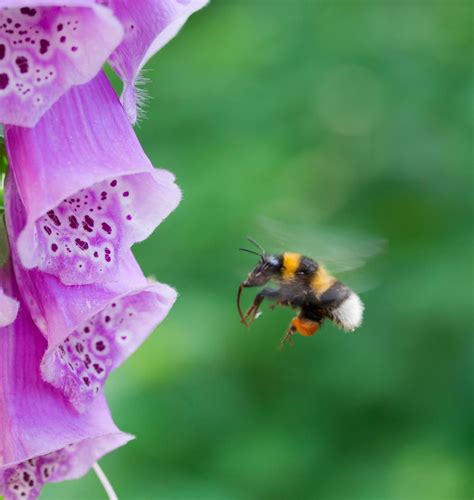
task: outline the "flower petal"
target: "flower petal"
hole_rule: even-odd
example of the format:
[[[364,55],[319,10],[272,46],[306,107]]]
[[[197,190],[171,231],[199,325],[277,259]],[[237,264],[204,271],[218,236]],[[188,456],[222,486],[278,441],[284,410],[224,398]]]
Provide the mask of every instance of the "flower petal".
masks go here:
[[[40,118],[71,86],[85,83],[95,76],[111,53],[122,39],[123,31],[121,24],[114,16],[110,9],[97,4],[92,0],[81,0],[71,1],[57,0],[29,1],[27,6],[22,2],[11,0],[2,0],[0,11],[0,123],[33,127]]]
[[[9,265],[0,270],[0,284],[8,294],[22,303],[15,323],[0,329],[0,493],[9,498],[36,498],[45,482],[76,478],[84,474],[100,457],[130,440],[132,436],[120,432],[113,422],[105,400],[102,396],[97,397],[86,413],[80,414],[75,411],[61,393],[42,380],[39,369],[39,365],[46,348],[46,341],[33,323],[19,294]]]
[[[137,120],[137,100],[135,86],[135,82],[140,70],[152,56],[177,34],[190,15],[207,4],[208,0],[113,0],[108,2],[115,14],[121,21],[125,29],[125,34],[122,42],[109,59],[111,65],[123,80],[125,87],[122,97],[122,101],[132,123]]]
[[[181,195],[172,175],[168,171],[154,169],[143,151],[118,99],[103,72],[86,85],[73,88],[48,111],[36,127],[29,129],[11,126],[5,127],[5,138],[9,159],[27,215],[27,222],[17,241],[20,258],[25,267],[32,268],[38,266],[40,270],[59,276],[63,283],[71,285],[110,281],[116,279],[121,258],[134,242],[144,240],[154,229],[179,203]]]
[[[84,411],[94,400],[101,390],[109,373],[123,362],[147,337],[166,316],[176,299],[176,291],[166,285],[148,282],[130,251],[122,257],[121,273],[113,283],[105,285],[66,286],[56,277],[38,270],[25,270],[19,261],[16,251],[12,246],[12,257],[21,293],[31,313],[33,319],[48,341],[48,348],[42,361],[43,378],[61,390],[79,411]],[[25,213],[13,179],[8,176],[5,191],[7,229],[12,240],[24,225]]]
[[[14,321],[16,317],[18,312],[19,304],[16,300],[11,298],[4,294],[2,289],[0,287],[0,327],[6,326],[10,324]]]

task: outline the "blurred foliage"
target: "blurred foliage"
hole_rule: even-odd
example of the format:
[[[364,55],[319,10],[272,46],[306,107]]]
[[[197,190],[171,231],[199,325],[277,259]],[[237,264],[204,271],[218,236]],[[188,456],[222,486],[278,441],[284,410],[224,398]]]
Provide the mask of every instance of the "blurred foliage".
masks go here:
[[[173,170],[184,193],[183,203],[151,238],[134,249],[145,271],[180,291],[179,301],[159,330],[109,381],[107,391],[117,425],[137,436],[137,440],[100,461],[122,499],[343,499],[436,500],[473,498],[472,309],[472,104],[473,7],[469,1],[286,1],[214,0],[209,7],[194,16],[176,39],[163,49],[146,69],[150,99],[137,133],[154,164]],[[297,338],[295,347],[279,352],[275,348],[293,313],[282,309],[264,313],[249,333],[239,323],[235,305],[236,288],[255,261],[237,250],[249,233],[276,251],[258,224],[260,216],[305,226],[316,235],[320,224],[336,233],[350,230],[387,239],[387,251],[369,262],[363,270],[380,284],[362,295],[367,307],[365,325],[354,335],[345,335],[328,323],[314,338]],[[85,479],[46,487],[45,499],[101,499],[105,496],[92,472]]]

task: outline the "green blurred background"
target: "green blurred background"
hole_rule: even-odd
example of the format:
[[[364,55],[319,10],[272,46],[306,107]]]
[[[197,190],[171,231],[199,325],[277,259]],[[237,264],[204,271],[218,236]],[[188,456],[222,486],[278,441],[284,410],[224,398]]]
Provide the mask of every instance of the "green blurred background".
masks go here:
[[[192,17],[179,36],[163,49],[147,68],[149,101],[137,132],[154,164],[174,171],[185,194],[182,204],[151,238],[134,249],[146,272],[178,288],[181,297],[165,322],[131,359],[109,379],[107,391],[117,424],[138,438],[100,462],[122,499],[469,499],[473,497],[472,314],[472,106],[473,8],[471,2],[424,0],[310,1],[214,0],[209,7]],[[280,352],[275,348],[293,313],[284,309],[264,313],[249,333],[239,322],[235,305],[236,288],[256,260],[237,251],[249,233],[276,251],[257,224],[261,214],[302,225],[317,238],[320,224],[336,233],[349,229],[387,239],[386,251],[368,262],[363,272],[380,284],[362,295],[367,307],[365,323],[355,335],[345,335],[328,323],[313,339],[296,338],[296,346]],[[45,499],[101,499],[105,496],[93,472],[84,479],[45,487]]]

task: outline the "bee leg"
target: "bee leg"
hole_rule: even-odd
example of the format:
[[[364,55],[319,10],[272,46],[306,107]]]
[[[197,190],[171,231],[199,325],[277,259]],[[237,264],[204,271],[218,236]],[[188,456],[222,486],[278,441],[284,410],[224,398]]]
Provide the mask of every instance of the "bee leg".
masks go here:
[[[242,321],[248,328],[256,318],[260,306],[265,298],[272,300],[277,300],[281,297],[280,290],[267,289],[263,288],[255,297],[254,301],[248,310],[245,314]],[[247,324],[247,319],[250,321]]]
[[[292,340],[292,336],[297,332],[296,327],[292,324],[291,323],[285,335],[282,338],[279,344],[279,350],[283,350],[284,347],[286,343],[289,343],[292,348],[294,344]]]
[[[254,320],[255,320],[257,314],[260,306],[264,299],[264,296],[260,293],[256,295],[254,301],[245,314],[241,322],[242,322],[249,328]],[[247,324],[247,319],[249,319],[249,321]]]
[[[272,311],[273,310],[278,306],[285,307],[289,305],[289,302],[286,300],[280,300],[276,302],[269,305],[269,307]]]

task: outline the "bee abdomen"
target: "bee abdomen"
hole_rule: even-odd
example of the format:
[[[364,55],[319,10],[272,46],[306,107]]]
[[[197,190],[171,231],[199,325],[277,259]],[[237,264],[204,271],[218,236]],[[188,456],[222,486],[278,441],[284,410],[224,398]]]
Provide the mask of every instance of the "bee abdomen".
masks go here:
[[[358,295],[351,290],[349,290],[350,292],[347,297],[334,308],[331,312],[331,319],[345,331],[352,332],[361,325],[363,319],[364,305]]]

